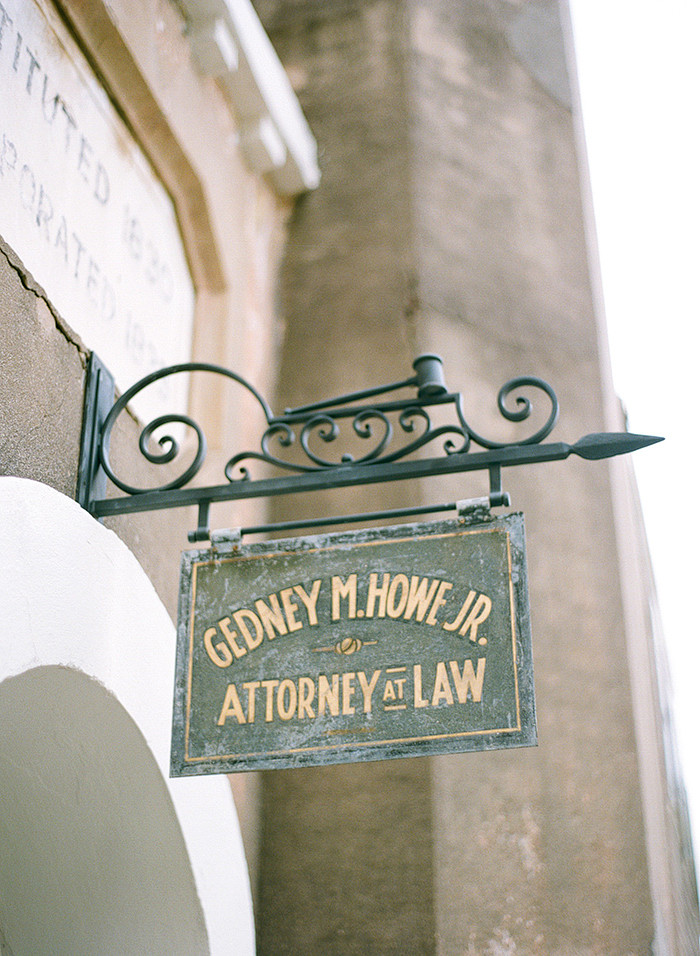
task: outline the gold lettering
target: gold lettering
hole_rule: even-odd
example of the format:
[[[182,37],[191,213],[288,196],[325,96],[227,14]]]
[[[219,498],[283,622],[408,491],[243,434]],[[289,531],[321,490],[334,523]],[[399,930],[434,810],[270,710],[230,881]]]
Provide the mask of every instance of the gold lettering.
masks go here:
[[[340,713],[339,702],[339,674],[332,674],[332,686],[330,685],[327,678],[323,675],[319,675],[319,682],[318,693],[319,697],[318,706],[318,713],[320,717],[324,713],[327,705],[331,715],[336,716]]]
[[[302,601],[306,609],[309,620],[309,625],[313,626],[318,624],[316,606],[320,590],[321,579],[313,581],[311,595],[307,593],[302,585],[295,585],[294,590]]]
[[[348,598],[348,619],[355,619],[356,615],[357,589],[357,573],[353,573],[348,578],[344,584],[339,576],[333,576],[331,581],[332,589],[332,620],[336,621],[340,619],[340,602],[341,598]]]
[[[421,623],[425,615],[438,587],[439,579],[434,579],[428,589],[428,578],[419,578],[415,575],[411,577],[410,587],[404,619],[408,621],[417,610],[416,620]]]
[[[392,700],[396,700],[396,694],[394,689],[393,680],[387,680],[385,686],[384,692],[382,697],[383,701]]]
[[[257,648],[262,642],[263,638],[263,628],[259,618],[256,614],[248,609],[244,608],[235,612],[232,616],[247,645],[250,650]],[[251,633],[246,621],[246,619],[252,623],[255,629],[255,638]]]
[[[226,693],[221,712],[217,722],[218,726],[223,726],[227,718],[231,716],[235,716],[239,724],[245,724],[246,722],[235,685],[236,684],[229,684]]]
[[[299,680],[299,695],[298,718],[302,719],[306,716],[314,719],[315,715],[311,706],[315,695],[315,683],[313,679],[308,677],[301,677]]]
[[[254,723],[255,719],[255,692],[260,686],[260,681],[252,681],[242,684],[243,688],[247,690],[248,694],[248,715],[247,719],[248,723]]]
[[[227,641],[235,657],[239,658],[243,656],[247,653],[247,650],[238,646],[236,642],[237,633],[229,629],[231,621],[229,617],[225,617],[218,622],[219,627]]]
[[[389,589],[387,601],[387,612],[390,618],[398,618],[403,613],[408,599],[409,589],[409,584],[408,577],[404,574],[398,574],[394,576]],[[401,594],[397,605],[396,601],[396,594],[400,586]]]
[[[350,701],[355,692],[353,681],[355,677],[355,672],[347,672],[342,675],[342,688],[343,700],[342,713],[345,715],[351,715],[355,713],[355,708],[351,706]]]
[[[445,700],[448,705],[454,705],[454,700],[446,669],[444,662],[438,662],[436,672],[433,697],[431,703],[433,707],[437,706],[441,700]]]
[[[265,603],[262,599],[255,600],[255,608],[269,638],[271,640],[275,638],[275,628],[280,635],[286,635],[288,632],[283,613],[276,594],[269,595],[270,608]]]
[[[459,632],[460,636],[465,636],[467,631],[470,630],[469,639],[476,642],[477,627],[487,619],[492,609],[492,601],[488,596],[481,594],[470,611]],[[485,643],[485,639],[481,639]]]
[[[379,605],[377,613],[377,617],[382,618],[386,617],[386,610],[390,578],[391,576],[388,572],[383,574],[382,585],[378,588],[378,573],[371,572],[367,600],[366,618],[370,618],[374,616],[375,599],[379,597]]]
[[[403,692],[405,681],[406,683],[406,678],[396,678],[395,683],[397,688],[398,698],[402,700],[405,697]]]
[[[357,672],[357,677],[359,681],[363,697],[363,711],[367,714],[371,713],[371,707],[372,695],[382,671],[377,669],[373,674],[371,679],[368,683],[365,672]]]
[[[217,635],[217,631],[215,627],[209,627],[204,634],[204,642],[207,654],[211,661],[217,666],[221,668],[227,667],[232,663],[233,659],[232,653],[223,641],[219,642],[216,646],[211,645],[213,638]]]
[[[282,720],[289,720],[294,716],[297,706],[297,688],[294,682],[289,679],[283,679],[279,685],[277,693],[277,710],[279,715]],[[289,693],[289,703],[285,704],[284,697],[285,693]]]
[[[451,623],[445,622],[443,625],[443,629],[450,631],[455,631],[461,624],[471,604],[476,596],[476,592],[474,590],[470,590],[455,620]]]
[[[414,708],[421,708],[429,706],[429,700],[422,698],[422,668],[420,664],[416,664],[414,667]]]
[[[445,604],[447,600],[442,596],[453,587],[452,583],[445,581],[441,581],[438,591],[430,611],[426,619],[426,623],[432,626],[437,623],[436,614],[438,608]]]
[[[266,707],[265,718],[266,722],[271,722],[273,719],[273,692],[275,687],[279,684],[279,680],[263,680],[260,685],[266,689]]]
[[[282,602],[287,619],[287,622],[290,632],[299,631],[303,626],[302,622],[295,619],[299,609],[297,604],[292,599],[294,588],[286,588],[280,591]]]
[[[459,703],[466,703],[468,694],[471,690],[472,699],[476,702],[481,702],[482,696],[486,658],[479,658],[477,665],[477,670],[475,675],[473,664],[471,660],[465,660],[462,674],[460,674],[459,667],[456,661],[450,661],[450,668],[457,693]]]

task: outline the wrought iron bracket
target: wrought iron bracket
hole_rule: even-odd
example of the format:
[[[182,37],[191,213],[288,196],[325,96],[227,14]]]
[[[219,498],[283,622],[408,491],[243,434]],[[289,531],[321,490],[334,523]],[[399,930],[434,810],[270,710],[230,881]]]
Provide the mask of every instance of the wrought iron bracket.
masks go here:
[[[107,491],[107,475],[101,464],[100,455],[100,443],[105,422],[114,404],[115,398],[115,384],[112,375],[94,352],[90,356],[86,372],[82,430],[77,479],[76,499],[83,508],[90,511],[92,502],[104,498]]]
[[[526,375],[508,381],[499,391],[496,404],[503,419],[518,426],[532,416],[535,398],[545,400],[540,426],[531,433],[506,443],[483,438],[465,419],[461,394],[449,392],[444,377],[442,361],[437,355],[420,355],[413,363],[414,374],[404,380],[289,409],[277,417],[261,394],[239,374],[220,366],[198,362],[182,363],[149,374],[113,402],[113,380],[94,353],[88,366],[77,500],[97,518],[137,512],[198,505],[198,527],[189,536],[191,541],[215,540],[225,535],[351,523],[371,519],[400,517],[457,509],[462,514],[475,507],[481,510],[510,505],[509,495],[502,488],[502,468],[564,459],[573,454],[590,461],[624,454],[662,440],[658,437],[623,433],[591,433],[573,444],[543,443],[557,423],[559,407],[555,391],[541,379]],[[182,464],[177,476],[154,488],[135,487],[116,474],[109,460],[110,434],[119,415],[137,393],[168,375],[204,372],[226,377],[249,392],[266,422],[258,450],[237,452],[224,466],[225,484],[202,487],[192,485],[208,453],[203,429],[190,416],[175,412],[157,417],[144,427],[139,438],[140,453],[155,466]],[[255,526],[230,532],[210,532],[210,508],[214,503],[485,470],[489,472],[489,497],[472,501]],[[188,453],[165,427],[175,424],[190,430],[196,442]],[[277,472],[273,477],[251,478],[248,465],[256,461]],[[107,480],[125,495],[106,497]],[[426,451],[440,445],[440,455],[424,457]],[[340,449],[334,456],[322,450],[324,446]],[[348,436],[353,440],[352,450],[344,443]],[[441,424],[432,420],[440,412]]]

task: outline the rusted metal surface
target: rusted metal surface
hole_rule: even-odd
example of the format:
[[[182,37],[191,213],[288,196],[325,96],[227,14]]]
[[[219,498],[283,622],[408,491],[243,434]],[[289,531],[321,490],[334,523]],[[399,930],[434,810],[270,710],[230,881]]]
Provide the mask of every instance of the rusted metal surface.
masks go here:
[[[481,520],[454,520],[313,536],[236,547],[184,552],[182,561],[171,772],[174,776],[362,761],[408,756],[535,745],[537,737],[522,514]]]

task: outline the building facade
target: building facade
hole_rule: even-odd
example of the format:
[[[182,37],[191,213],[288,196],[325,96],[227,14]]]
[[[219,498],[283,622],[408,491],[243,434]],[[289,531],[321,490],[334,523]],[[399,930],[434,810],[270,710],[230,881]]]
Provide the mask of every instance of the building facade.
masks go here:
[[[501,385],[520,374],[542,377],[562,402],[558,440],[624,428],[609,372],[566,9],[540,0],[179,0],[86,0],[2,0],[0,7],[0,277],[2,586],[0,925],[3,953],[259,953],[619,956],[698,952],[698,907],[681,785],[677,775],[651,579],[630,471],[624,460],[562,462],[505,471],[505,487],[526,519],[539,736],[537,748],[169,781],[167,772],[180,552],[198,521],[196,508],[127,515],[98,522],[76,503],[86,373],[93,351],[113,374],[119,393],[161,366],[192,360],[224,366],[245,377],[279,410],[406,378],[419,353],[441,354],[450,388],[464,394],[469,423],[498,442],[518,439],[494,401]],[[127,483],[147,488],[162,482],[137,447],[142,423],[163,415],[191,415],[206,431],[209,452],[198,481],[215,485],[233,453],[258,447],[265,423],[232,383],[199,371],[151,388],[120,418],[111,438],[110,462]],[[485,494],[484,476],[432,478],[213,507],[211,527],[234,527],[465,499]],[[182,452],[192,458],[192,435],[181,427]]]

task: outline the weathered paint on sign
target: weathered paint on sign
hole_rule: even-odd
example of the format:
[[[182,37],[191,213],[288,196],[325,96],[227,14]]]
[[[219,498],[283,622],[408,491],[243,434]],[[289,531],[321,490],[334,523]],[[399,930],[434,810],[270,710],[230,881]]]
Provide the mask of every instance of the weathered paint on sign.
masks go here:
[[[474,524],[453,521],[366,530],[249,545],[224,553],[211,550],[185,552],[182,565],[171,772],[174,776],[346,762],[533,745],[537,743],[522,515],[514,514]]]

